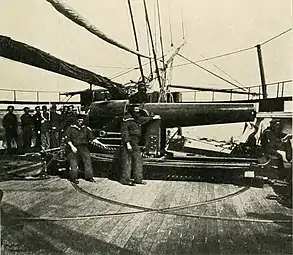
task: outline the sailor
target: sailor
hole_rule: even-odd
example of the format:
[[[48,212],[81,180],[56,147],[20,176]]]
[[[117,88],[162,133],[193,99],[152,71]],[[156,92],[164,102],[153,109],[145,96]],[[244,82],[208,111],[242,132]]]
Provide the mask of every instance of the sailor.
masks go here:
[[[37,148],[39,150],[41,147],[41,127],[42,115],[40,110],[40,106],[36,106],[35,109],[36,112],[35,113],[33,116],[33,122],[35,137],[36,141],[35,144],[35,148]]]
[[[5,136],[7,143],[7,150],[9,154],[11,153],[12,143],[13,139],[14,139],[18,148],[18,143],[17,124],[17,116],[13,113],[14,109],[14,106],[8,106],[7,109],[8,113],[5,114],[3,118],[3,124],[2,124],[5,130]]]
[[[61,127],[60,123],[61,119],[60,120],[60,115],[61,114],[57,113],[57,108],[56,104],[52,104],[50,111],[50,117],[51,135],[51,147],[54,148],[59,147],[60,143],[59,144],[60,127]]]
[[[79,183],[78,178],[78,159],[81,158],[84,164],[85,178],[87,181],[94,182],[93,175],[93,171],[91,158],[89,149],[88,147],[90,142],[97,146],[106,147],[102,143],[95,138],[91,129],[85,125],[84,116],[78,116],[75,124],[69,126],[65,133],[65,141],[68,145],[67,152],[67,157],[69,161],[70,169],[70,179],[73,183],[77,184]]]
[[[75,110],[73,105],[69,105],[68,109],[67,120],[67,124],[68,126],[72,125],[76,123],[77,113]]]
[[[279,177],[281,180],[285,180],[287,178],[286,174],[284,170],[284,166],[282,154],[284,154],[284,156],[288,162],[291,162],[292,158],[292,148],[291,144],[290,139],[292,139],[292,135],[286,134],[282,132],[282,124],[280,120],[278,119],[274,119],[270,121],[270,126],[265,129],[261,137],[261,144],[264,150],[265,155],[269,158],[277,158],[278,162],[279,172]]]
[[[24,113],[21,117],[21,124],[23,140],[23,151],[25,152],[29,152],[31,148],[32,137],[33,133],[33,119],[29,112],[30,110],[30,108],[28,107],[24,107],[23,109]]]
[[[61,110],[61,115],[60,119],[61,123],[60,122],[61,128],[60,126],[61,130],[61,131],[65,132],[66,130],[70,125],[68,119],[68,110],[69,110],[68,106],[64,105]],[[73,122],[72,124],[74,124]]]
[[[46,150],[50,148],[50,128],[51,130],[50,123],[50,115],[48,111],[47,106],[43,105],[45,106],[42,106],[42,111],[41,128],[41,146],[43,150]]]
[[[129,97],[129,103],[132,104],[139,104],[146,103],[150,102],[150,99],[147,93],[146,93],[147,91],[146,86],[144,82],[140,82],[137,84],[138,88],[138,92],[134,94]]]
[[[128,114],[123,118],[121,126],[121,136],[122,140],[121,149],[121,162],[122,172],[120,182],[125,185],[134,186],[137,184],[146,184],[146,182],[142,180],[143,178],[143,165],[141,151],[139,144],[141,139],[142,129],[142,125],[146,124],[150,119],[156,119],[160,118],[157,114],[153,117],[141,117],[139,105],[129,105],[128,110]],[[134,181],[131,180],[131,174],[133,174]]]

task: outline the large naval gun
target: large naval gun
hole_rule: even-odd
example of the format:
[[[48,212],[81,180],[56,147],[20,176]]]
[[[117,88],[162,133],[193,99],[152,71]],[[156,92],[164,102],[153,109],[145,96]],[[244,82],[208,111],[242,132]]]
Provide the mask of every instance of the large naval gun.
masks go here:
[[[254,169],[259,159],[242,156],[233,155],[219,156],[208,156],[190,153],[185,153],[179,150],[174,150],[166,145],[169,139],[166,135],[166,129],[175,128],[243,122],[254,121],[256,114],[255,104],[249,103],[219,103],[213,102],[211,103],[145,103],[140,105],[142,115],[147,116],[159,115],[160,118],[152,121],[147,124],[143,130],[142,144],[144,159],[144,173],[146,179],[182,179],[180,180],[192,179],[196,176],[207,176],[219,179],[228,178],[246,177],[250,178],[254,176]],[[109,100],[111,101],[92,102],[88,111],[89,124],[100,138],[102,142],[108,145],[108,148],[113,148],[107,152],[95,151],[92,155],[95,169],[102,169],[109,173],[113,174],[113,165],[120,166],[117,162],[113,164],[114,153],[120,145],[120,127],[121,119],[126,113],[129,102],[128,100]]]
[[[159,115],[160,119],[149,123],[144,130],[143,137],[147,154],[153,156],[160,156],[164,153],[164,149],[166,144],[166,129],[169,128],[188,127],[192,126],[209,125],[242,122],[253,121],[256,115],[254,104],[240,103],[214,103],[147,103],[141,104],[141,112],[143,116],[148,116]],[[111,136],[116,132],[119,138],[119,132],[121,119],[126,113],[128,104],[128,100],[112,100],[114,101],[93,102],[90,106],[88,114],[89,120],[89,125],[95,130],[99,131],[98,135],[101,135],[104,141],[111,141]]]

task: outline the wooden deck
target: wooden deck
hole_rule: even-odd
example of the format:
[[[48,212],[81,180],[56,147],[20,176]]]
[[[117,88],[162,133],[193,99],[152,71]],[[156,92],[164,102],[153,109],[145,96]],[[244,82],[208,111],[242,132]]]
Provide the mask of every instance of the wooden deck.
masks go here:
[[[148,181],[146,186],[138,185],[134,187],[124,186],[117,182],[102,178],[96,178],[96,183],[90,183],[80,179],[80,185],[73,185],[67,180],[55,176],[45,180],[10,180],[2,181],[0,188],[3,192],[1,214],[2,254],[156,254],[292,254],[292,210],[266,197],[275,193],[271,187],[259,188],[235,186],[230,184],[217,184],[202,182],[156,181]]]

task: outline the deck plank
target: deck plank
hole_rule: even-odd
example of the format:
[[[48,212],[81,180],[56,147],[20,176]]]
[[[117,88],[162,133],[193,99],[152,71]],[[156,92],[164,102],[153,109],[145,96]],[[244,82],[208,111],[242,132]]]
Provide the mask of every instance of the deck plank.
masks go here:
[[[163,221],[161,225],[156,234],[157,234],[156,238],[153,237],[153,239],[149,248],[149,253],[160,254],[160,251],[165,250],[166,253],[175,254],[173,250],[178,250],[180,245],[180,235],[182,238],[182,218],[179,216],[173,216],[167,215]],[[170,203],[169,207],[173,208],[172,207],[185,204],[185,201],[182,199],[184,195],[184,191],[185,191],[188,184],[187,182],[177,182],[178,188],[175,193],[173,200]],[[158,246],[153,247],[155,242]],[[167,241],[164,237],[168,236]],[[158,231],[161,235],[158,235]],[[163,239],[159,239],[159,237],[162,238]]]
[[[254,253],[262,253],[266,252],[267,248],[266,247],[266,241],[263,237],[264,229],[263,224],[259,223],[250,222],[248,223],[249,222],[245,223],[246,228],[250,231],[243,233],[247,234],[245,236],[247,247],[248,252],[249,254]],[[262,208],[259,208],[255,206],[255,201],[258,197],[255,197],[254,188],[250,188],[246,193],[240,196],[239,197],[239,201],[243,204],[242,209],[246,212],[246,216],[247,218],[251,218],[251,213],[252,211],[256,211],[258,213],[262,211]],[[253,238],[251,234],[251,233],[253,233]]]
[[[243,240],[243,244],[246,249],[246,253],[249,254],[258,254],[261,250],[257,247],[259,247],[258,242],[254,237],[253,239],[251,234],[252,232],[251,225],[255,223],[239,221],[239,224],[241,228],[241,232]],[[250,194],[250,190],[248,190],[243,193],[231,198],[231,199],[235,205],[235,209],[239,218],[247,218],[247,209],[246,211],[247,204],[247,200],[246,200],[242,198],[247,198]]]
[[[130,238],[130,242],[126,243],[126,248],[133,249],[140,253],[146,253],[149,249],[151,247],[152,241],[156,233],[157,232],[166,216],[167,215],[161,214],[157,214],[155,213],[147,215],[141,223],[135,230]],[[175,186],[176,188],[175,182],[163,182],[161,187],[151,207],[154,208],[165,208],[170,206],[171,201],[172,201],[176,191]]]
[[[108,217],[93,219],[62,221],[16,221],[13,217],[21,215],[25,217],[38,216],[58,216],[62,217],[103,213],[115,213],[138,210],[126,206],[104,201],[98,197],[94,198],[74,189],[68,181],[53,177],[49,180],[37,181],[14,181],[4,182],[4,195],[2,205],[2,232],[3,248],[12,254],[99,254],[138,254],[258,254],[262,253],[275,254],[285,254],[291,252],[292,244],[292,228],[291,224],[249,222],[237,221],[237,218],[276,219],[292,219],[292,210],[285,207],[273,200],[269,200],[265,197],[274,192],[270,187],[260,188],[251,188],[245,192],[223,200],[179,210],[175,212],[197,215],[209,215],[236,218],[232,221],[169,215],[170,214],[149,213],[135,214],[126,216]],[[92,194],[112,200],[130,204],[148,207],[159,208],[189,204],[217,198],[234,192],[242,188],[228,184],[217,184],[202,182],[150,181],[146,186],[127,187],[107,179],[97,178],[97,183],[91,183],[81,180],[79,186]]]
[[[292,235],[287,235],[288,232],[292,233],[292,223],[278,223],[261,223],[261,229],[263,230],[262,234],[263,244],[264,247],[267,252],[271,252],[276,254],[280,254],[283,250],[287,250],[288,252],[292,251]],[[251,202],[256,207],[261,209],[261,213],[255,215],[254,217],[266,219],[266,218],[275,219],[288,219],[291,217],[285,214],[287,210],[284,206],[282,211],[277,212],[272,208],[271,203],[268,202],[265,196],[264,189],[253,189],[252,194],[254,198]],[[279,238],[273,233],[279,232],[283,237],[282,242],[278,241]],[[276,205],[279,204],[275,201],[271,201]],[[280,249],[280,244],[282,244],[282,249]]]
[[[106,218],[89,219],[82,221],[78,221],[74,226],[74,228],[70,228],[70,230],[79,233],[82,237],[85,236],[93,237],[90,233],[95,229],[98,231],[102,225],[106,223],[110,218],[104,217]],[[90,206],[86,207],[86,211],[83,213],[87,215],[101,213],[110,213],[119,211],[120,207],[119,205],[115,205],[102,201],[98,199],[94,199]],[[89,193],[100,196],[105,196],[111,190],[112,186],[109,180],[104,179],[100,184],[100,188],[99,185],[91,185],[81,186],[87,191],[92,191]],[[82,238],[76,242],[88,250],[92,249],[91,245],[93,244],[92,242],[88,243],[83,243]],[[123,192],[118,193],[107,198],[115,200],[119,200],[119,195],[123,194]],[[70,248],[65,251],[66,254],[79,254]],[[95,236],[96,239],[100,240],[99,236]],[[83,195],[85,194],[80,194]]]
[[[219,237],[220,253],[223,254],[246,254],[246,249],[245,244],[240,241],[243,237],[242,235],[242,231],[240,223],[236,221],[228,221],[219,219],[217,221]],[[234,202],[238,203],[238,200],[234,200],[230,198],[217,202],[217,208],[221,208],[221,210],[216,209],[217,213],[217,216],[224,217],[230,217],[237,218],[239,217],[238,212],[235,208],[235,204]],[[225,189],[221,189],[217,190],[218,195],[223,196],[235,192],[235,188],[231,185],[225,185]]]
[[[141,214],[136,214],[132,215],[129,219],[124,218],[120,220],[113,230],[107,238],[107,241],[111,242],[121,247],[124,247],[132,235],[135,230],[148,215],[150,213],[145,213]],[[144,200],[145,201],[144,206],[147,207],[151,207],[156,197],[157,196],[153,194],[158,194],[157,190],[159,185],[162,183],[158,182],[157,183],[147,184],[151,187],[143,186],[139,186],[140,192],[135,192],[134,200],[133,201],[140,201]],[[120,233],[116,230],[120,228],[121,229]],[[124,224],[124,229],[120,226]],[[138,204],[137,202],[135,203]]]

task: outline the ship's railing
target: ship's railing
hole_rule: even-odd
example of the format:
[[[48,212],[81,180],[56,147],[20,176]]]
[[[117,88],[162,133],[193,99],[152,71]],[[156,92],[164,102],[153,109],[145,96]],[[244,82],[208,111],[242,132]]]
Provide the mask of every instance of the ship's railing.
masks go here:
[[[68,97],[62,94],[63,93],[58,91],[44,90],[28,90],[14,89],[0,88],[0,104],[36,104],[59,103],[68,103],[66,102],[75,103],[79,103],[80,101],[79,95],[71,96],[73,97]]]
[[[292,80],[284,80],[286,81],[282,81],[270,83],[266,84],[267,90],[267,97],[270,98],[276,98],[283,97],[292,96],[292,91],[293,93],[292,86]],[[259,98],[262,98],[262,85],[255,85],[247,87],[247,88],[249,92],[253,91],[259,93]],[[249,96],[248,99],[250,99]]]
[[[262,91],[262,85],[253,85],[246,87],[245,86],[247,94],[237,94],[237,92],[242,90],[236,89],[229,89],[230,93],[226,93],[214,91],[210,91],[188,90],[181,90],[182,96],[182,101],[212,101],[210,102],[219,101],[223,101],[246,100],[250,100],[261,99],[263,98]],[[293,87],[292,80],[285,80],[283,81],[275,82],[266,84],[267,90],[267,98],[292,97],[293,91]]]

